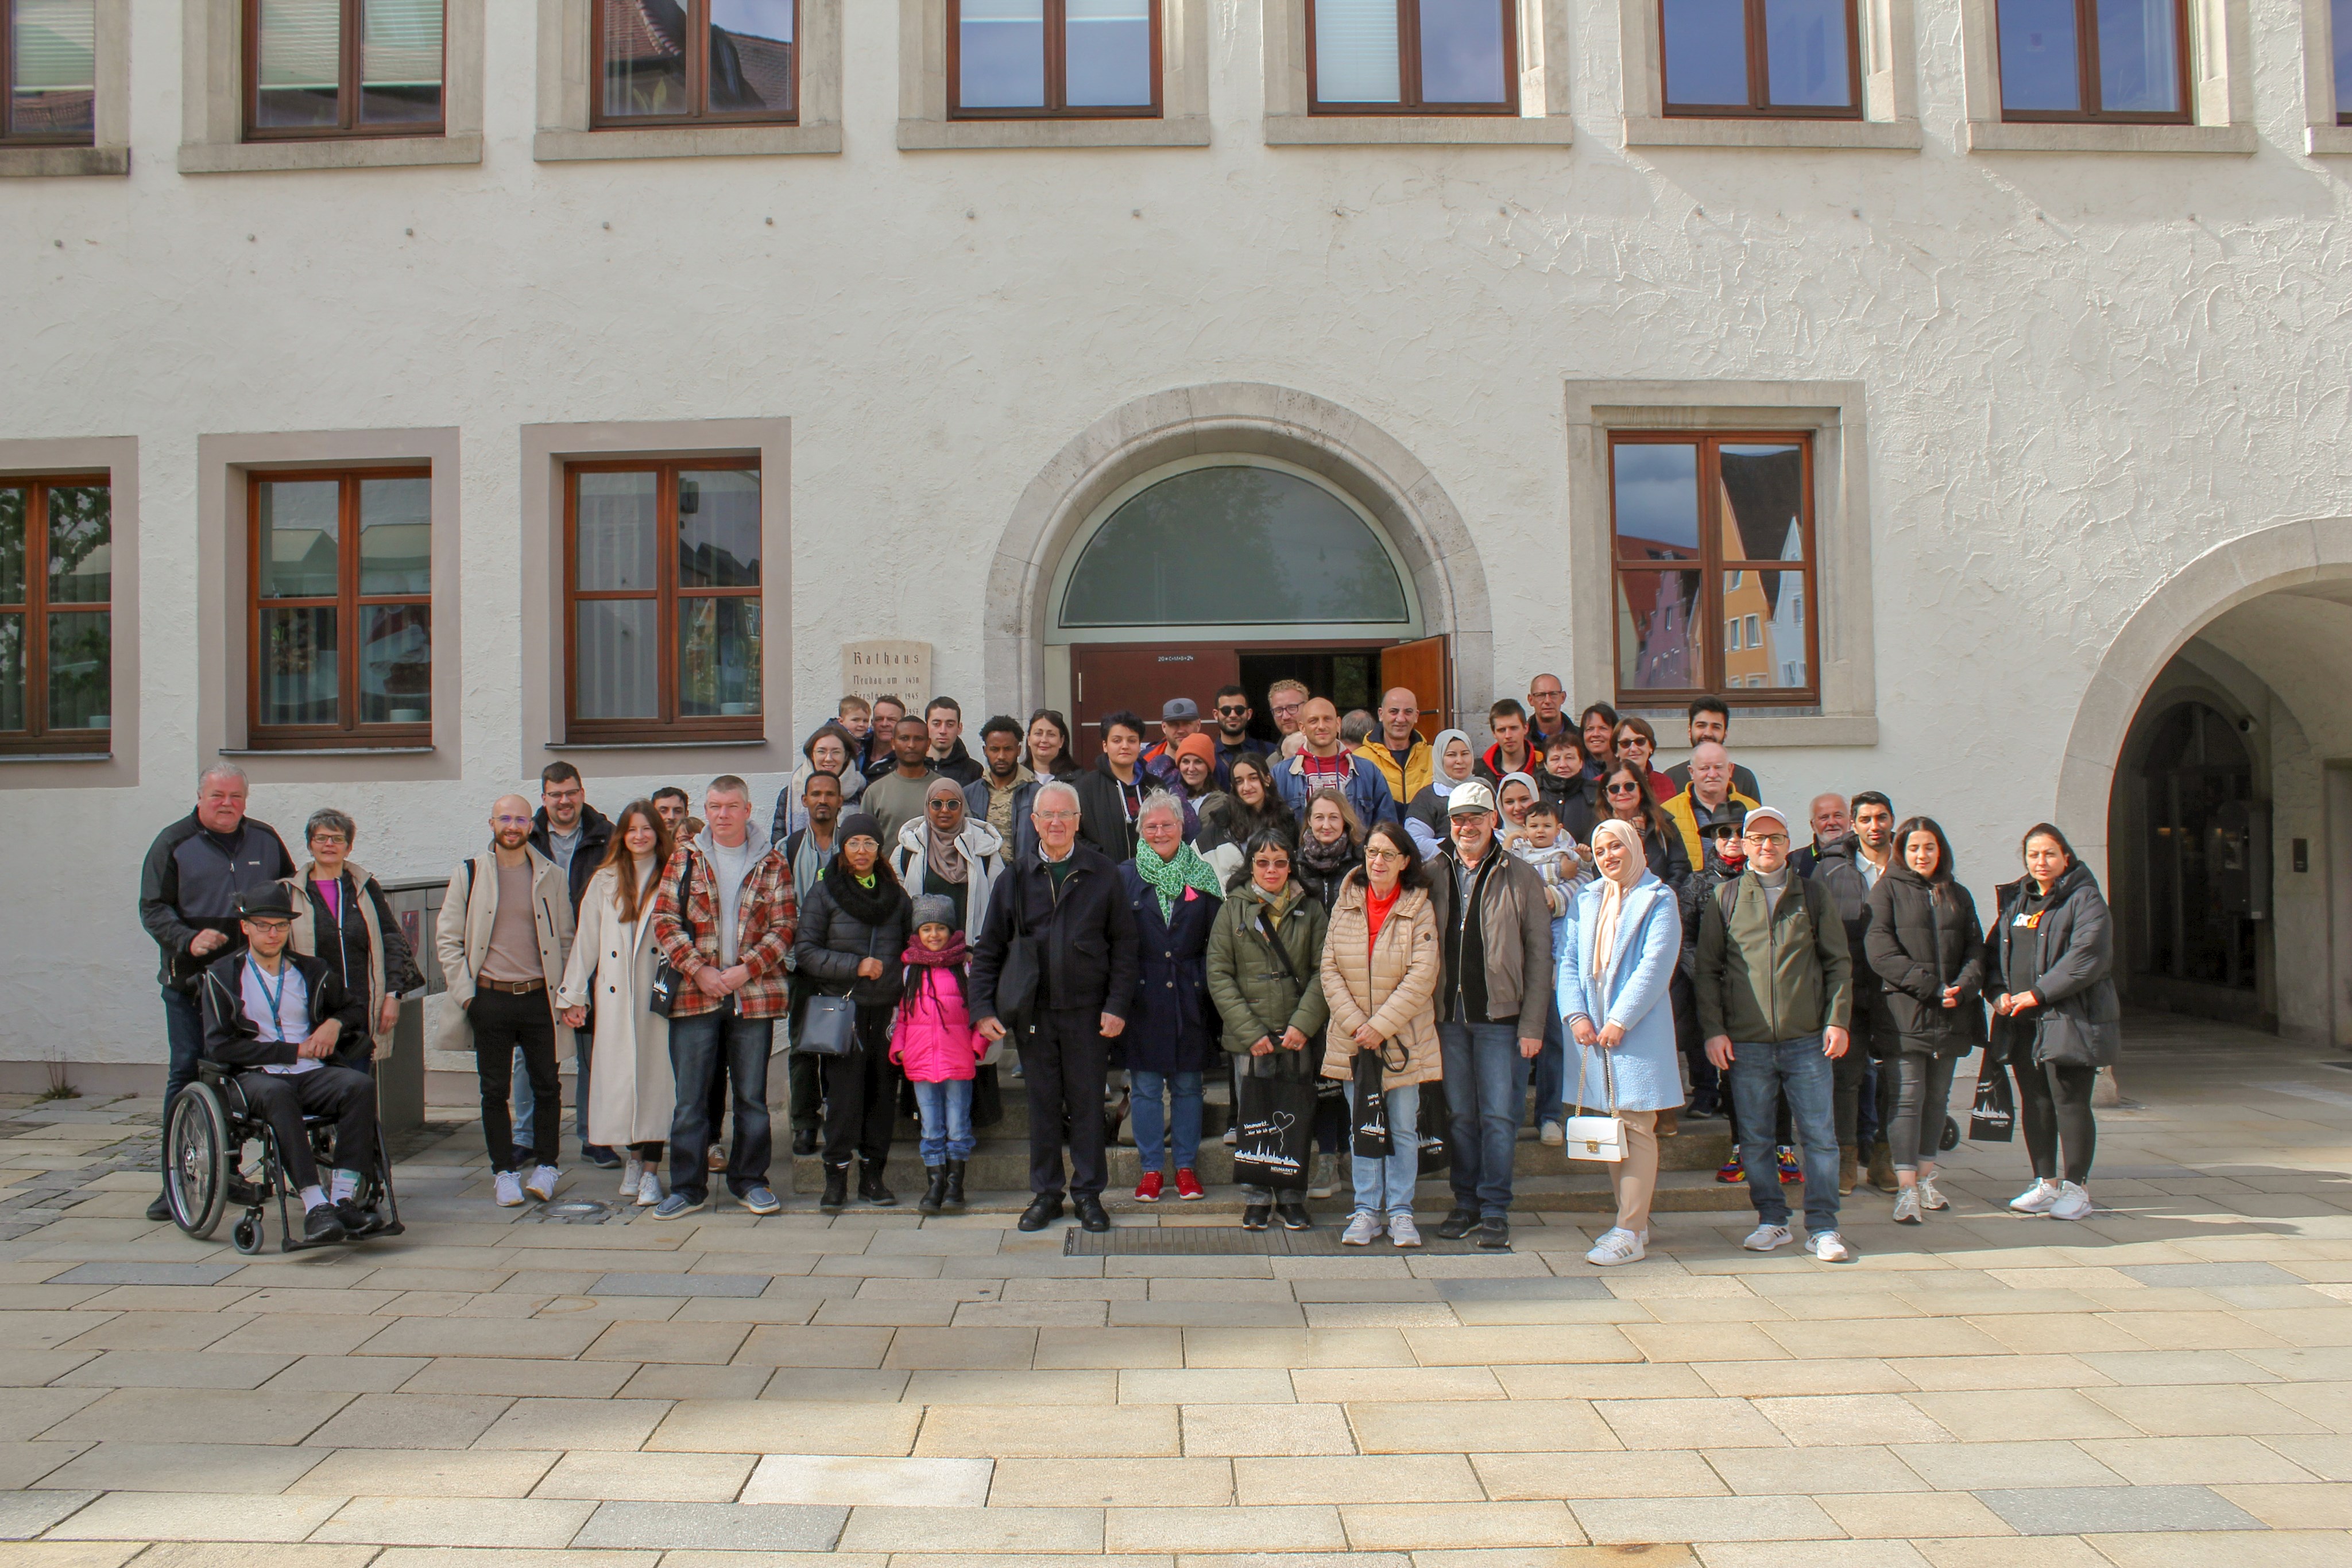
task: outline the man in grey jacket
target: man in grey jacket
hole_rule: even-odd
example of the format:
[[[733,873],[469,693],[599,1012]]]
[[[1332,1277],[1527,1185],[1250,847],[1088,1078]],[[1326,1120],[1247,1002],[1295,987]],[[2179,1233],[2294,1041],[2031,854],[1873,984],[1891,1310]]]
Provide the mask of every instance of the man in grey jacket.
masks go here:
[[[1483,780],[1457,784],[1448,800],[1449,841],[1429,866],[1430,892],[1440,934],[1441,967],[1436,1009],[1451,1124],[1448,1137],[1454,1206],[1438,1234],[1452,1240],[1476,1230],[1481,1248],[1507,1250],[1516,1147],[1532,1061],[1543,1047],[1546,1010],[1555,1007],[1549,911],[1540,873],[1498,844],[1495,798]]]

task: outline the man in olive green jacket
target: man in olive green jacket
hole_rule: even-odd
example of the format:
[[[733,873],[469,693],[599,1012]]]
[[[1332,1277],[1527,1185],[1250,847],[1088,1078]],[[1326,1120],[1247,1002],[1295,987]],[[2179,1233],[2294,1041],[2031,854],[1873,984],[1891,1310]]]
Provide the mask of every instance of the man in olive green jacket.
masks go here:
[[[1784,1095],[1802,1152],[1808,1248],[1823,1261],[1847,1261],[1851,1255],[1837,1229],[1839,1149],[1834,1132],[1832,1062],[1849,1049],[1853,969],[1844,926],[1833,894],[1817,883],[1793,874],[1789,822],[1778,810],[1759,805],[1745,816],[1747,869],[1738,879],[1720,885],[1701,904],[1694,988],[1708,1059],[1730,1075],[1745,1166],[1759,1223],[1743,1245],[1764,1252],[1790,1243],[1789,1206],[1780,1186],[1772,1145],[1777,1100]]]

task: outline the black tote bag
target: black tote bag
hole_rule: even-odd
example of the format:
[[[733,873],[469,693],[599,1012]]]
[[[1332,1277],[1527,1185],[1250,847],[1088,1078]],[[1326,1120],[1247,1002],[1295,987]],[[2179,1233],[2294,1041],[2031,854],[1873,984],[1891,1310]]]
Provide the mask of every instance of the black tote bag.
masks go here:
[[[1356,1109],[1351,1124],[1351,1153],[1358,1157],[1384,1160],[1393,1153],[1394,1132],[1389,1124],[1384,1090],[1384,1072],[1379,1051],[1359,1051],[1353,1058]]]
[[[1311,1082],[1250,1076],[1243,1078],[1239,1129],[1233,1161],[1234,1181],[1246,1186],[1286,1189],[1304,1186],[1311,1154],[1317,1087]]]

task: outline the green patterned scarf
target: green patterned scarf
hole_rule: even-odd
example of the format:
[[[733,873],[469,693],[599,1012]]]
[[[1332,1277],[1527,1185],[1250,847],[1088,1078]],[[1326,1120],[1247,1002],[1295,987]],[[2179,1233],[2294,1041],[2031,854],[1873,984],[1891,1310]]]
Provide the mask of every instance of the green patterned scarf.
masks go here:
[[[1174,858],[1163,861],[1149,843],[1139,843],[1134,862],[1142,879],[1156,891],[1163,921],[1171,919],[1176,900],[1188,886],[1209,898],[1218,898],[1223,892],[1213,869],[1190,843],[1181,843]]]

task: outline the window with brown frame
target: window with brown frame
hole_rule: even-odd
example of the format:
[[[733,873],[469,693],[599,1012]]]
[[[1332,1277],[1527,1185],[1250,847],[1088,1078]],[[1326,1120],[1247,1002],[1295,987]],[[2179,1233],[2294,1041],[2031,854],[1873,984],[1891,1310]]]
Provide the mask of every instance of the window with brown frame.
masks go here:
[[[948,0],[950,118],[977,119],[1156,117],[1161,113],[1161,0]]]
[[[1997,46],[2003,120],[2033,122],[2089,120],[2132,123],[2184,123],[2190,120],[2189,0],[1998,0]]]
[[[1349,114],[1515,114],[1518,111],[1517,0],[1306,0],[1310,112]]]
[[[249,476],[249,631],[248,745],[257,749],[425,747],[432,743],[431,569],[431,479],[429,468],[254,473]]]
[[[2330,12],[2333,77],[2336,111],[2336,121],[2338,125],[2352,125],[2352,0],[2332,0]]]
[[[243,0],[246,133],[247,141],[436,136],[444,132],[444,0]]]
[[[792,124],[798,119],[798,0],[594,0],[594,69],[599,87],[593,105],[591,126],[603,129],[733,123]]]
[[[111,528],[110,476],[100,475],[0,478],[0,754],[107,753],[110,748],[111,666]]]
[[[566,469],[565,589],[567,738],[573,741],[757,740],[763,736],[761,475],[757,459],[701,457],[667,461],[575,463]]]
[[[1854,0],[1658,0],[1664,111],[1669,116],[1832,118],[1859,119],[1862,113],[1859,33]]]
[[[90,146],[94,141],[96,37],[95,0],[0,0],[0,83],[5,83],[5,99],[0,102],[0,143]]]
[[[1797,433],[1696,435],[1687,433],[1617,433],[1611,439],[1617,689],[1620,706],[1678,703],[1701,693],[1722,693],[1743,704],[1807,705],[1819,700],[1810,437]],[[1704,632],[1720,627],[1721,638],[1710,643]]]

